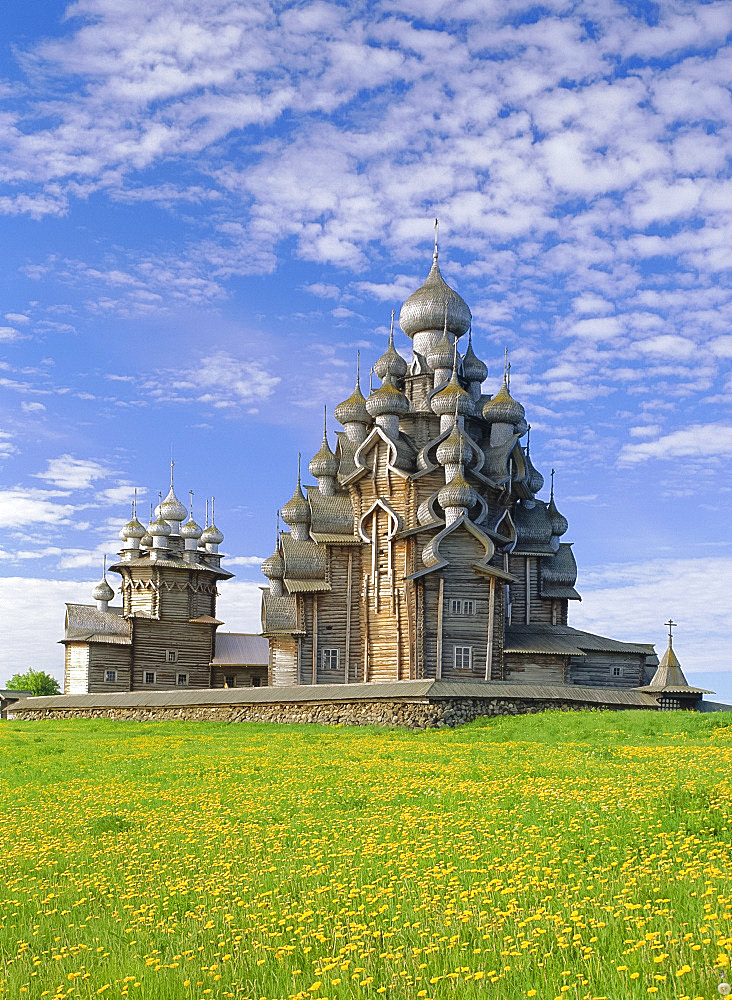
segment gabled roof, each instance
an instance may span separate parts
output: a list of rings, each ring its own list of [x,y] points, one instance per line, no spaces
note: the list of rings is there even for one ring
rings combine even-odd
[[[645,657],[654,653],[653,645],[623,642],[572,628],[567,626],[536,623],[527,625],[511,625],[506,628],[504,647],[504,653],[528,653],[584,656],[588,652],[615,652],[636,653]]]
[[[108,643],[122,645],[131,644],[131,623],[122,616],[122,608],[112,608],[102,612],[92,605],[67,604],[66,625],[63,643],[74,642]]]
[[[218,633],[216,638],[215,653],[211,664],[218,665],[267,666],[269,661],[269,642],[264,636],[246,633]]]

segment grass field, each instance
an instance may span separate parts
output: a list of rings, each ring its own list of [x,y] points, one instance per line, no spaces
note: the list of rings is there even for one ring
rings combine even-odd
[[[732,714],[638,713],[560,713],[487,721],[452,731],[413,732],[288,726],[78,721],[0,724],[2,807],[0,814],[1,998],[136,997],[152,1000],[372,998],[609,998],[712,998],[732,950]]]

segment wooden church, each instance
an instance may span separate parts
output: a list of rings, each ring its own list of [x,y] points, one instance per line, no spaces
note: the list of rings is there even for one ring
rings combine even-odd
[[[121,576],[121,606],[109,606],[115,595],[105,575],[91,593],[96,605],[67,604],[63,644],[65,648],[64,694],[111,693],[140,690],[257,686],[266,684],[268,650],[265,638],[237,633],[218,633],[221,622],[216,617],[217,583],[233,576],[221,566],[220,545],[225,537],[215,524],[213,499],[211,503],[211,522],[201,528],[175,494],[172,461],[169,493],[158,504],[147,528],[138,520],[134,502],[131,520],[119,531],[122,544],[119,560],[109,568]]]
[[[409,362],[395,349],[393,323],[387,349],[372,367],[379,384],[364,397],[358,375],[353,393],[334,408],[341,427],[333,450],[326,433],[308,468],[317,485],[303,487],[299,473],[293,497],[280,509],[287,530],[278,531],[276,550],[261,567],[270,581],[262,602],[263,633],[270,641],[269,684],[282,685],[395,681],[428,678],[635,688],[650,680],[657,661],[651,644],[622,642],[573,629],[568,624],[569,603],[581,599],[575,587],[577,568],[571,544],[563,540],[569,525],[555,503],[553,485],[547,500],[541,497],[545,479],[532,463],[525,409],[511,394],[508,363],[496,394],[482,393],[488,370],[472,349],[470,308],[444,280],[439,267],[436,230],[432,267],[425,281],[402,305],[398,323],[413,345]]]

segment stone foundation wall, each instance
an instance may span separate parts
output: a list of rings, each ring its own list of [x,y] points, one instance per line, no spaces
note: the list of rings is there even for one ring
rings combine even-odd
[[[80,718],[105,718],[135,721],[219,721],[228,722],[309,723],[328,725],[371,725],[417,729],[453,727],[484,717],[526,714],[552,710],[568,711],[594,709],[617,709],[622,706],[531,699],[469,698],[455,698],[429,702],[410,702],[391,700],[309,703],[283,703],[215,706],[102,708],[26,711],[15,713],[14,718],[25,720]]]

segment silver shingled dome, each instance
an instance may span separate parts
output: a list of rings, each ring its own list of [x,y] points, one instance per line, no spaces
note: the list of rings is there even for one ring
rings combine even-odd
[[[95,586],[92,592],[92,598],[96,601],[111,601],[114,597],[114,592],[105,577]]]
[[[472,316],[469,308],[460,295],[447,285],[443,278],[435,255],[434,262],[426,280],[403,304],[400,312],[399,321],[402,329],[407,336],[411,337],[422,331],[443,329],[446,320],[447,329],[458,338],[467,332],[472,322]]]

